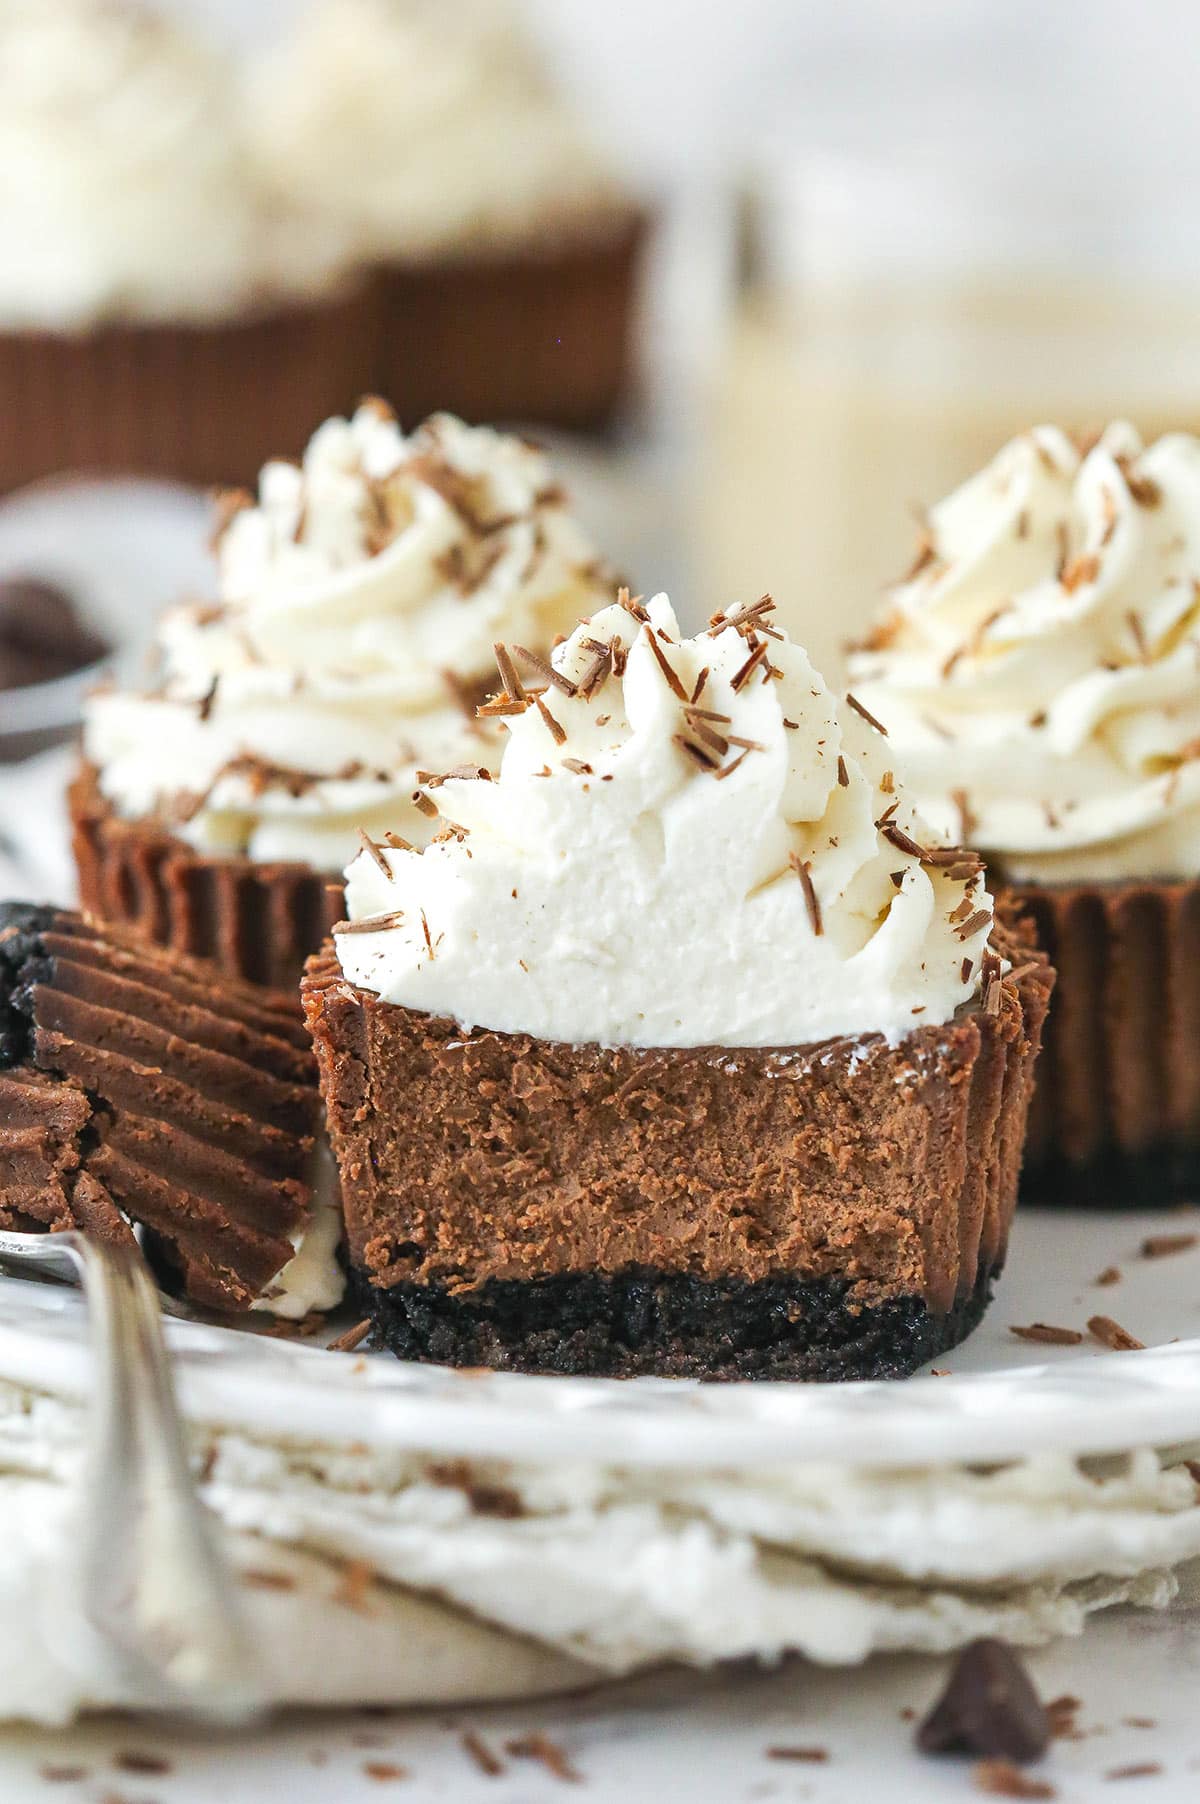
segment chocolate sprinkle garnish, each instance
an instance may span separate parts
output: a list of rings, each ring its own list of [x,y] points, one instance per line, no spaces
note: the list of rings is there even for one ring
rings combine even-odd
[[[1051,1800],[1057,1796],[1055,1789],[1049,1781],[1033,1778],[1023,1773],[1018,1766],[1007,1760],[980,1761],[972,1770],[973,1783],[976,1789],[987,1794],[1017,1800]]]
[[[925,849],[893,821],[888,819],[880,829],[882,836],[897,849],[919,859],[926,858]]]
[[[404,911],[394,910],[386,913],[356,921],[345,920],[335,923],[331,931],[335,935],[375,932],[399,926],[405,919]]]
[[[368,852],[384,876],[389,881],[393,880],[391,870],[378,845],[364,829],[360,828],[356,830],[363,850]]]
[[[959,1654],[942,1695],[916,1732],[917,1747],[924,1753],[971,1753],[1021,1762],[1033,1761],[1045,1753],[1051,1739],[1048,1717],[1021,1662],[1004,1642],[990,1637],[969,1643]]]
[[[738,694],[748,681],[755,668],[766,656],[767,649],[765,640],[756,640],[750,653],[731,679],[731,689]]]
[[[798,730],[800,723],[784,717],[782,723],[785,729],[790,730]]]
[[[528,1759],[538,1761],[555,1777],[565,1782],[578,1783],[581,1779],[580,1773],[573,1767],[564,1751],[545,1734],[540,1732],[508,1740],[504,1743],[507,1754],[516,1759]]]
[[[569,697],[576,694],[578,685],[556,668],[550,660],[518,644],[512,647],[516,655],[533,670]]]
[[[561,760],[562,767],[575,774],[582,775],[594,775],[593,767],[588,763],[580,759],[572,757]]]
[[[764,1751],[767,1759],[781,1761],[807,1763],[823,1763],[829,1761],[829,1753],[826,1748],[818,1746],[799,1746],[777,1745],[769,1747]]]
[[[654,655],[665,680],[674,695],[686,704],[689,700],[688,692],[684,689],[679,677],[662,650],[657,635],[653,632],[649,632],[644,636]]]
[[[1080,1345],[1084,1338],[1081,1331],[1036,1322],[1025,1326],[1010,1325],[1010,1333],[1023,1340],[1056,1345]]]
[[[413,806],[422,814],[428,818],[435,818],[439,812],[438,807],[431,797],[419,789],[413,792],[411,799]]]
[[[821,936],[823,932],[823,925],[821,905],[812,880],[810,861],[800,859],[794,851],[789,856],[789,863],[799,878],[814,935]]]
[[[749,754],[749,748],[740,751],[737,756],[714,773],[716,780],[720,781],[727,777],[737,770]]]
[[[697,702],[704,689],[710,674],[710,667],[705,666],[700,672],[692,691],[691,701],[693,705]]]
[[[169,1774],[172,1770],[170,1761],[159,1755],[130,1750],[117,1753],[113,1758],[113,1765],[122,1771],[133,1774],[161,1776]]]
[[[641,604],[641,596],[631,598],[628,587],[623,587],[618,590],[616,599],[619,606],[629,613],[641,624],[646,624],[649,620],[649,615],[647,611]]]
[[[1088,1319],[1087,1328],[1093,1337],[1112,1350],[1126,1351],[1143,1350],[1145,1344],[1131,1334],[1110,1317],[1103,1315],[1096,1315]]]
[[[672,734],[672,742],[687,755],[705,772],[716,771],[720,759],[705,747],[697,744],[682,734]]]
[[[840,787],[849,787],[849,777],[845,760],[843,755],[839,754],[837,762],[837,780]]]
[[[493,646],[493,651],[504,690],[507,696],[514,701],[522,701],[525,696],[525,691],[507,648],[502,642],[496,642]]]
[[[1140,1256],[1146,1259],[1154,1259],[1179,1253],[1195,1247],[1200,1237],[1195,1233],[1179,1233],[1151,1236],[1143,1240],[1140,1247]]]
[[[327,1350],[341,1352],[352,1352],[367,1339],[372,1327],[372,1321],[368,1318],[351,1327],[329,1342]]]
[[[1116,1781],[1154,1776],[1162,1773],[1163,1769],[1159,1762],[1142,1762],[1129,1764],[1107,1770],[1104,1775],[1106,1780]]]
[[[889,736],[887,730],[856,698],[852,693],[847,692],[845,698],[848,705],[875,730],[885,737]]]
[[[957,934],[961,942],[972,936],[982,928],[987,925],[991,917],[987,910],[980,909],[975,911],[957,927]]]
[[[535,704],[542,719],[557,746],[564,744],[568,736],[565,729],[551,713],[539,695],[535,699]]]
[[[500,1777],[505,1771],[503,1763],[475,1730],[466,1730],[461,1737],[461,1744],[464,1750],[483,1774],[489,1777]]]
[[[1121,1278],[1121,1273],[1119,1268],[1115,1266],[1108,1266],[1098,1275],[1094,1282],[1096,1286],[1107,1287],[1119,1282]]]
[[[961,981],[965,984],[969,981],[974,967],[974,962],[969,956],[963,958],[961,966]]]

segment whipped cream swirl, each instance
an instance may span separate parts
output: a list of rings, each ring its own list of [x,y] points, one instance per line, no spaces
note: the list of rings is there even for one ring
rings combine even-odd
[[[851,659],[852,680],[862,701],[887,725],[906,781],[934,826],[980,847],[1014,880],[1045,882],[1194,877],[1200,870],[1200,440],[1183,434],[1167,435],[1147,450],[1131,426],[1114,423],[1087,452],[1054,427],[1040,427],[1006,445],[992,464],[931,511],[916,568],[896,590],[872,638]]]
[[[957,849],[930,847],[927,831],[894,781],[891,743],[852,703],[839,707],[803,652],[770,625],[770,599],[713,619],[709,632],[683,640],[666,596],[642,606],[624,599],[581,625],[527,681],[513,669],[497,702],[511,734],[497,781],[452,776],[429,789],[444,819],[442,835],[420,852],[372,846],[348,870],[348,925],[335,936],[344,975],[388,1001],[474,1025],[566,1042],[660,1046],[789,1046],[878,1031],[895,1044],[919,1025],[944,1022],[981,988],[992,913],[977,860]]]
[[[86,706],[85,748],[104,794],[126,819],[156,818],[199,849],[338,870],[353,854],[359,830],[428,837],[428,818],[412,803],[419,768],[495,764],[500,751],[496,722],[476,719],[475,706],[495,676],[493,642],[505,637],[536,650],[611,592],[542,455],[518,439],[437,415],[407,438],[383,403],[370,402],[349,421],[333,418],[317,431],[300,466],[279,461],[263,468],[258,497],[237,496],[219,541],[220,603],[174,609],[159,624],[162,681],[150,694],[99,693]]]
[[[247,122],[260,183],[277,191],[287,206],[350,224],[362,255],[384,259],[434,256],[519,245],[543,230],[602,235],[629,210],[601,155],[547,81],[513,7],[498,0],[390,0],[326,0],[308,11],[295,30],[254,72]]]
[[[5,0],[0,14],[0,318],[7,326],[70,329],[113,319],[189,320],[254,309],[287,295],[320,295],[345,278],[354,255],[344,222],[305,218],[254,183],[236,71],[203,37],[138,0]]]

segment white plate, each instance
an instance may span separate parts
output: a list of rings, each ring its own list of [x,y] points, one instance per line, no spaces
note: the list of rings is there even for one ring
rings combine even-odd
[[[1182,1231],[1198,1215],[1068,1215],[1031,1211],[1018,1218],[1010,1266],[981,1330],[931,1374],[900,1383],[704,1385],[677,1381],[615,1381],[471,1374],[398,1362],[389,1355],[345,1355],[309,1345],[186,1323],[168,1323],[185,1411],[196,1420],[319,1440],[537,1461],[546,1457],[668,1467],[719,1466],[827,1459],[880,1467],[947,1461],[998,1462],[1045,1450],[1098,1452],[1200,1441],[1200,1247],[1151,1261],[1138,1253],[1147,1235]],[[89,1366],[79,1297],[73,1292],[17,1280],[0,1280],[0,1376],[53,1391],[81,1395],[89,1384]],[[1112,1354],[1087,1337],[1077,1346],[1048,1348],[1020,1341],[1010,1327],[1037,1320],[1080,1330],[1098,1313],[1109,1314],[1149,1344],[1144,1352]],[[1109,1264],[1121,1267],[1121,1282],[1098,1288],[1093,1280]]]

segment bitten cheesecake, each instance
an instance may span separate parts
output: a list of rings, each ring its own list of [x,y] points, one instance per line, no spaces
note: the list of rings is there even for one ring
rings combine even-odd
[[[962,1337],[979,1318],[1004,1255],[1050,972],[997,927],[976,856],[930,840],[899,786],[886,737],[850,698],[840,707],[801,651],[773,628],[769,598],[716,618],[700,637],[683,640],[665,596],[643,605],[624,597],[579,627],[526,684],[505,652],[499,658],[509,739],[497,781],[451,777],[429,789],[445,827],[422,853],[373,844],[348,871],[348,920],[306,974],[304,992],[343,1190],[354,1278],[383,1338],[403,1357],[561,1372],[824,1378],[903,1374]]]
[[[293,1319],[337,1304],[345,1286],[336,1254],[341,1233],[335,1176],[320,1140],[320,1107],[311,1054],[291,996],[236,983],[209,966],[145,946],[129,933],[102,927],[68,911],[0,903],[0,1226],[24,1232],[76,1228],[107,1239],[137,1234],[164,1283],[200,1304],[224,1312],[265,1311]]]

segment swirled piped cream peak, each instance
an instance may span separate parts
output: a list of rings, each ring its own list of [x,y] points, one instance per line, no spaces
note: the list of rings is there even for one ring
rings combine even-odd
[[[944,1023],[984,985],[989,1006],[999,964],[986,949],[993,913],[976,856],[934,844],[897,784],[890,741],[853,698],[840,707],[803,652],[772,625],[770,598],[713,618],[708,632],[683,640],[665,595],[644,606],[623,595],[558,645],[549,662],[499,650],[502,692],[484,711],[504,719],[510,733],[498,777],[451,774],[426,790],[443,829],[422,851],[372,843],[348,869],[347,920],[335,937],[343,974],[388,1001],[476,1026],[564,1042],[660,1046],[799,1046],[837,1036],[881,1033],[894,1043],[921,1025]]]
[[[499,638],[543,648],[611,591],[542,454],[519,439],[436,415],[408,437],[382,402],[366,402],[351,420],[331,419],[316,432],[300,465],[279,461],[264,466],[257,495],[228,496],[217,541],[220,601],[211,606],[182,606],[165,615],[157,632],[162,676],[152,693],[98,693],[85,710],[85,750],[104,794],[124,818],[156,818],[203,851],[299,861],[335,872],[353,855],[359,829],[423,837],[426,817],[412,803],[419,769],[497,763],[501,738],[494,721],[475,718]]]
[[[857,694],[888,727],[909,786],[932,824],[981,848],[1013,879],[1045,882],[1190,877],[1200,872],[1200,439],[1172,433],[1146,449],[1131,426],[1117,423],[1083,449],[1055,427],[1041,426],[1007,444],[991,465],[930,511],[916,564],[850,667]]]

